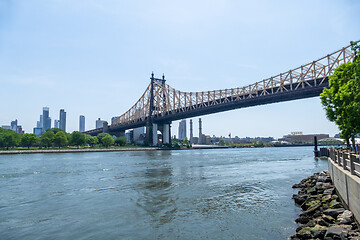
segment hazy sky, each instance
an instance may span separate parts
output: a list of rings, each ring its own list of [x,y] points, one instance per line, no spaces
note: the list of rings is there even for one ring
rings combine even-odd
[[[59,109],[64,108],[67,113],[67,131],[79,130],[79,115],[86,115],[86,130],[95,128],[95,121],[98,117],[110,121],[111,117],[120,115],[126,111],[138,100],[149,83],[152,70],[159,77],[164,73],[169,85],[183,91],[200,91],[244,86],[278,74],[320,58],[347,45],[353,40],[360,40],[360,1],[308,0],[297,1],[255,0],[250,1],[218,0],[195,1],[181,0],[166,1],[76,0],[0,0],[0,125],[9,125],[11,120],[17,119],[26,132],[32,132],[44,106],[49,106],[52,121],[59,118]],[[319,98],[308,99],[247,108],[203,116],[203,132],[211,135],[266,136],[279,137],[292,131],[302,131],[306,133],[337,133],[337,127],[326,119]],[[178,122],[173,122],[173,134],[177,134]],[[197,135],[198,121],[196,117],[194,128]]]

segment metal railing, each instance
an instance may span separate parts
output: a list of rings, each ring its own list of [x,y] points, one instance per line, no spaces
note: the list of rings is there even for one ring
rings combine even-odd
[[[329,151],[329,156],[333,162],[334,162],[343,168],[343,169],[348,171],[353,175],[360,177],[360,156],[354,152],[351,152],[348,150],[340,148],[330,148]]]

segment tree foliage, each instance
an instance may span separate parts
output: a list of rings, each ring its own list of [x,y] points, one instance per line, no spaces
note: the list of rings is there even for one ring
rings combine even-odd
[[[55,137],[55,135],[53,131],[50,130],[52,129],[48,129],[46,132],[41,135],[41,144],[45,147],[49,148],[49,147],[53,146]]]
[[[85,135],[85,140],[86,144],[88,144],[92,147],[96,144],[98,143],[98,139],[99,138],[95,137],[89,135]]]
[[[126,138],[127,137],[121,136],[119,138],[118,136],[115,140],[115,145],[121,146],[125,146],[127,141]]]
[[[68,140],[65,132],[63,131],[59,131],[55,134],[54,141],[55,146],[59,147],[59,148],[67,145],[68,144]]]
[[[109,135],[104,136],[101,141],[101,144],[105,147],[109,147],[110,145],[114,144],[114,140],[112,136],[108,134]]]
[[[110,136],[111,138],[111,135],[107,133],[99,133],[97,136],[99,144],[102,144],[102,139],[107,136]]]
[[[8,129],[6,129],[0,128],[0,147],[6,147],[6,149],[9,149],[9,147],[14,147],[18,146],[21,140],[21,136],[20,134]]]
[[[79,146],[81,146],[85,144],[85,134],[82,133],[77,131],[74,131],[71,135],[71,141],[72,145],[77,146],[79,149]]]
[[[26,133],[22,135],[21,140],[21,146],[28,147],[28,149],[33,146],[37,145],[39,142],[39,138],[37,135],[33,134],[30,134]]]
[[[346,140],[348,146],[351,138],[353,145],[355,145],[355,138],[356,134],[360,133],[360,57],[359,53],[360,47],[357,43],[352,43],[352,49],[355,55],[353,62],[345,63],[336,68],[333,75],[329,77],[329,89],[324,89],[320,96],[323,106],[326,111],[326,115],[329,120],[335,122],[338,126],[340,131],[340,137]]]

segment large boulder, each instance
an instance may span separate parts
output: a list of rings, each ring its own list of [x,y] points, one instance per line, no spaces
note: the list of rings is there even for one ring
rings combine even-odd
[[[342,208],[344,206],[342,204],[335,199],[333,200],[329,203],[329,208],[334,209]]]
[[[347,210],[346,209],[343,213],[338,215],[337,220],[340,224],[351,224],[353,221],[353,213],[351,211]]]
[[[305,224],[309,222],[311,217],[309,216],[301,216],[295,220],[296,223]]]
[[[331,195],[335,193],[335,188],[329,188],[325,190],[324,189],[324,194],[327,195]]]
[[[336,219],[338,215],[343,213],[346,210],[343,208],[339,208],[335,209],[326,209],[323,213],[326,215],[328,215]]]
[[[310,227],[307,227],[303,228],[299,231],[297,232],[295,236],[299,238],[300,239],[310,239],[312,237],[311,232],[312,228]]]
[[[294,200],[296,204],[301,205],[306,201],[307,196],[305,195],[298,195],[294,194],[293,197]]]
[[[328,194],[324,194],[322,198],[322,202],[325,203],[327,203],[331,201],[332,199],[332,195]]]
[[[329,224],[331,224],[335,223],[335,220],[332,216],[323,214],[322,217],[323,220]]]
[[[349,232],[350,231],[352,227],[349,225],[334,225],[330,227],[327,230],[325,237],[331,238],[334,239],[347,239]]]
[[[325,235],[327,231],[327,227],[326,227],[319,225],[315,225],[311,230],[311,234],[313,238],[318,238],[322,239]]]

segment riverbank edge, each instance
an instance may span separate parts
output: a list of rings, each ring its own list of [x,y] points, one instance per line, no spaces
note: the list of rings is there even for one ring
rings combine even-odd
[[[298,194],[294,194],[293,198],[296,204],[302,208],[302,212],[295,222],[299,224],[295,235],[291,236],[291,239],[360,239],[360,233],[358,224],[352,212],[346,209],[346,208],[338,194],[336,187],[334,186],[330,176],[329,171],[322,171],[304,179],[298,184],[293,185],[293,188],[300,188]]]
[[[157,148],[115,148],[111,149],[57,149],[59,150],[54,149],[46,150],[47,149],[29,150],[22,150],[0,151],[0,155],[19,154],[29,154],[48,153],[75,153],[94,152],[110,152],[129,151],[151,151],[160,150]]]

